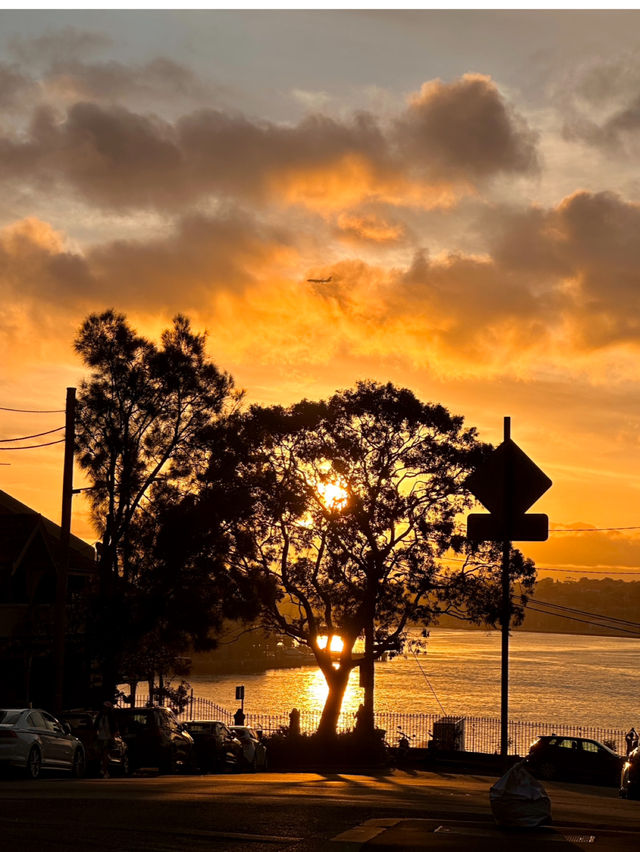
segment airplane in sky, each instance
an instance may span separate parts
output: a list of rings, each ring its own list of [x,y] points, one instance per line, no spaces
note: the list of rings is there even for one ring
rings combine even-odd
[[[328,283],[332,281],[332,276],[328,276],[330,277],[322,279],[318,278],[313,278],[307,279],[307,282],[312,283]]]

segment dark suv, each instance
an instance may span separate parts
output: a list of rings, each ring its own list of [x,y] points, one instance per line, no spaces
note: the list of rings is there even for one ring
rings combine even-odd
[[[203,771],[218,771],[225,767],[236,767],[243,759],[243,749],[240,742],[223,722],[208,720],[192,720],[184,723],[185,728],[193,738],[195,746],[194,751],[194,764]]]
[[[531,746],[525,763],[535,776],[548,780],[556,778],[605,785],[619,784],[624,758],[605,745],[595,740],[578,737],[552,735],[539,737]]]
[[[173,772],[190,764],[193,747],[193,740],[189,734],[177,720],[172,711],[163,707],[147,707],[143,708],[115,708],[114,713],[120,733],[128,747],[129,763],[131,771],[142,767],[157,767],[160,772]]]

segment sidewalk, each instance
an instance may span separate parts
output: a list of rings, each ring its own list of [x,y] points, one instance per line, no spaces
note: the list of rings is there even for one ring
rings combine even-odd
[[[640,847],[640,832],[583,828],[571,826],[547,827],[529,830],[502,829],[489,822],[418,819],[374,819],[343,833],[332,839],[332,852],[354,852],[361,849],[395,852],[414,850],[464,850],[471,852],[535,852],[542,850],[557,852],[564,850],[584,850],[595,849],[601,852],[632,852]]]
[[[533,829],[509,829],[498,826],[494,820],[489,801],[489,789],[498,776],[469,775],[437,771],[430,775],[434,783],[424,787],[424,806],[416,816],[391,816],[368,820],[331,839],[330,852],[355,852],[359,850],[392,850],[396,852],[418,850],[473,852],[559,852],[570,849],[599,852],[634,852],[640,848],[640,802],[619,799],[616,788],[554,782],[544,784],[552,805],[552,825]]]

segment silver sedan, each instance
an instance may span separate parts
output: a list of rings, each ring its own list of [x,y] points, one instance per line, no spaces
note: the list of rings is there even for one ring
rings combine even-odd
[[[229,726],[229,729],[235,738],[239,740],[242,746],[244,763],[253,771],[260,769],[267,769],[267,752],[266,747],[258,735],[255,729],[248,726],[235,726]]]
[[[24,708],[22,709],[0,709],[0,766],[12,767],[23,771],[27,777],[34,779],[39,777],[42,769],[58,769],[70,771],[74,777],[82,777],[85,770],[85,755],[82,743],[70,733],[70,729],[44,710]]]

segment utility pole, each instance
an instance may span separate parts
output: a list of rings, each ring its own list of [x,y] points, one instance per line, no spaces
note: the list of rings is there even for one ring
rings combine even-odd
[[[55,612],[54,655],[55,665],[55,709],[58,714],[64,709],[64,683],[67,579],[68,575],[73,485],[73,471],[75,440],[75,387],[67,388],[65,415],[65,444],[63,478],[60,547],[60,556],[57,569]]]

